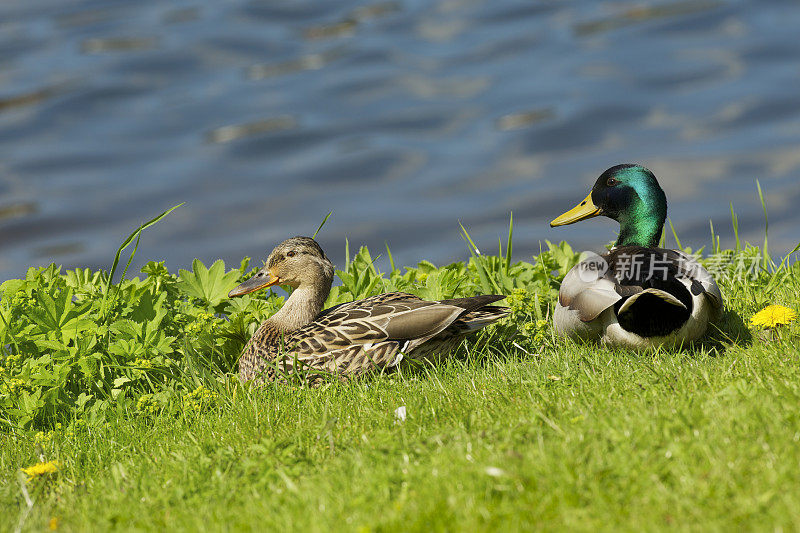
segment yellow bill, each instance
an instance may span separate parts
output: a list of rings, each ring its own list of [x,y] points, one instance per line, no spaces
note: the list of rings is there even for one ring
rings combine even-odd
[[[580,204],[551,221],[550,226],[553,227],[571,224],[579,221],[597,216],[602,214],[602,209],[593,204],[591,192]]]

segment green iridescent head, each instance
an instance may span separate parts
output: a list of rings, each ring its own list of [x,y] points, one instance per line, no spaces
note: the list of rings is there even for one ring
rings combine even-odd
[[[667,213],[667,202],[666,197],[652,172],[643,166],[631,164],[622,164],[610,168],[601,174],[590,193],[579,205],[552,221],[551,226],[565,225],[596,216],[601,215],[614,219],[620,223],[620,234],[615,246],[635,245],[653,247],[658,245]]]

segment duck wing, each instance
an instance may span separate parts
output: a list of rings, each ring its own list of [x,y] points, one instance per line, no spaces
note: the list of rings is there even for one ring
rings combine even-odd
[[[664,336],[682,327],[699,307],[710,304],[713,318],[721,312],[722,298],[720,291],[710,274],[692,257],[680,251],[660,248],[628,247],[618,247],[609,252],[606,257],[611,271],[617,282],[615,290],[623,298],[614,305],[619,324],[625,329],[645,337]]]
[[[724,307],[723,297],[719,288],[711,274],[693,257],[681,251],[673,250],[683,259],[686,273],[685,276],[691,284],[690,290],[693,295],[703,294],[707,297],[713,308],[717,316],[721,315]]]
[[[560,305],[578,313],[578,317],[581,322],[590,322],[599,316],[602,312],[616,304],[622,297],[617,290],[617,282],[613,275],[613,271],[609,268],[607,259],[596,254],[591,254],[569,271],[562,281],[558,299]]]
[[[410,294],[396,292],[383,294],[335,306],[320,314],[315,321],[287,335],[285,344],[297,359],[311,366],[322,367],[335,372],[352,374],[371,368],[391,367],[400,362],[402,352],[409,352],[422,343],[434,337],[446,329],[463,315],[476,312],[488,304],[505,297],[497,295],[437,301],[427,301]],[[476,320],[485,320],[487,316],[476,316]]]
[[[649,288],[662,290],[675,296],[689,306],[680,288],[673,292],[676,281],[694,296],[704,294],[714,307],[722,308],[723,300],[721,292],[713,278],[695,258],[679,250],[630,246],[613,248],[605,257],[609,265],[609,270],[618,284],[616,289],[622,296],[629,296]]]
[[[342,311],[354,308],[379,305],[379,304],[397,301],[417,300],[422,301],[422,298],[409,293],[399,292],[391,292],[372,296],[362,299],[342,303],[323,310],[315,317],[315,321],[322,319],[324,317],[337,311]]]
[[[569,271],[562,282],[559,294],[559,305],[576,312],[581,322],[591,322],[607,309],[613,306],[625,329],[650,333],[671,330],[688,319],[695,305],[695,296],[704,295],[713,310],[712,316],[718,316],[722,309],[722,295],[712,276],[692,257],[678,250],[626,246],[615,248],[603,256],[592,254]],[[637,324],[644,319],[648,324]]]

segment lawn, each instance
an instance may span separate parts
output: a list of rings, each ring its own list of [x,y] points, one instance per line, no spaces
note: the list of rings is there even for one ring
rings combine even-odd
[[[251,273],[246,260],[238,270],[199,264],[174,276],[156,262],[147,266],[144,277],[108,283],[108,274],[33,268],[25,280],[5,282],[0,306],[3,352],[0,464],[0,530],[48,530],[229,530],[392,531],[397,530],[800,529],[800,328],[797,323],[766,330],[749,325],[753,313],[774,302],[798,310],[800,263],[761,261],[759,247],[713,248],[703,255],[707,265],[714,265],[726,302],[726,314],[705,342],[686,348],[638,353],[564,341],[555,337],[548,319],[560,278],[578,258],[566,244],[554,245],[528,261],[511,263],[511,237],[495,256],[473,254],[470,261],[438,268],[428,264],[381,273],[365,248],[342,271],[329,303],[398,288],[431,298],[499,291],[508,294],[513,316],[475,336],[443,364],[341,382],[332,380],[317,389],[281,384],[258,389],[241,386],[234,374],[237,356],[255,323],[281,305],[278,294],[228,301],[223,293]],[[56,473],[29,476],[20,469],[54,460]]]

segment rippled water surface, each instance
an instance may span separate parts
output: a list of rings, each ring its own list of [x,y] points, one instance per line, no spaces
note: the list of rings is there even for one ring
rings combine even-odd
[[[665,2],[492,0],[308,1],[120,1],[6,0],[0,4],[0,277],[21,276],[28,266],[55,262],[69,266],[108,267],[118,244],[136,225],[180,201],[186,204],[143,235],[137,258],[166,260],[169,268],[186,267],[194,257],[236,262],[245,254],[258,257],[286,236],[312,233],[328,211],[334,212],[319,237],[334,261],[342,265],[345,239],[380,250],[387,241],[397,262],[410,265],[423,257],[438,263],[466,257],[457,222],[463,221],[479,245],[494,248],[514,211],[516,253],[521,259],[539,250],[539,241],[566,239],[579,247],[596,249],[614,238],[615,225],[607,219],[550,230],[548,221],[583,198],[598,174],[616,162],[641,162],[655,171],[670,199],[670,216],[683,241],[697,247],[707,243],[709,218],[730,243],[729,204],[733,201],[744,237],[761,242],[764,221],[754,182],[759,179],[767,196],[772,252],[790,249],[800,238],[800,3],[793,1],[678,0]]]

